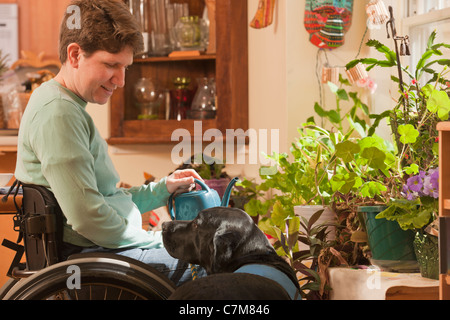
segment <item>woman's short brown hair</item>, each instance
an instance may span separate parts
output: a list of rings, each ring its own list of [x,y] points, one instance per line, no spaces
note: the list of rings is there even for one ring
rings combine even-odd
[[[59,55],[60,61],[64,64],[67,58],[67,46],[72,43],[77,43],[88,56],[99,50],[103,50],[112,53],[117,53],[127,46],[133,48],[135,54],[143,51],[143,39],[138,22],[132,15],[122,0],[73,0],[68,7],[61,24],[59,44]]]

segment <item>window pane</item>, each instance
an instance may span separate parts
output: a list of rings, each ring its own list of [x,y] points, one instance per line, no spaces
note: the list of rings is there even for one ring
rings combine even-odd
[[[409,33],[411,48],[411,67],[415,67],[421,56],[425,50],[429,36],[430,36],[433,30],[436,30],[437,34],[436,38],[435,43],[450,43],[450,19],[444,20],[427,24],[413,27],[410,28]],[[444,55],[440,58],[450,59],[450,54],[448,49],[442,48],[441,50]]]
[[[450,7],[450,0],[406,0],[406,16],[409,17],[428,13],[434,11],[449,7]]]

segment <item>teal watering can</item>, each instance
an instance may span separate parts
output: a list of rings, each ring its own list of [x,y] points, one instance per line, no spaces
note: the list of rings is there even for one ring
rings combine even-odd
[[[208,208],[222,206],[227,207],[229,202],[231,191],[238,178],[234,178],[229,183],[221,200],[216,190],[210,188],[203,182],[195,178],[195,183],[201,186],[201,190],[199,190],[178,194],[173,194],[169,197],[168,204],[168,209],[172,220],[193,220],[198,214],[201,211]]]

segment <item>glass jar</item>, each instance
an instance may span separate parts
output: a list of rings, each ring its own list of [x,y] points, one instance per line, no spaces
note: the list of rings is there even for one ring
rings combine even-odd
[[[164,97],[163,93],[158,91],[152,80],[149,78],[140,78],[136,83],[134,87],[134,94],[135,106],[141,111],[137,119],[144,120],[153,120],[159,118],[159,111],[164,102]]]
[[[197,79],[198,87],[191,106],[191,109],[188,113],[188,119],[211,119],[215,118],[216,112],[216,102],[215,81],[213,78],[209,79],[205,77]]]
[[[175,89],[170,91],[170,112],[169,119],[173,119],[179,121],[187,118],[187,112],[191,107],[193,92],[188,88],[191,81],[189,77],[176,77],[173,82]]]
[[[184,16],[179,19],[175,26],[175,34],[177,42],[177,46],[182,50],[205,50],[207,46],[209,35],[208,36],[209,29],[206,25],[205,21],[197,16]]]
[[[135,18],[139,23],[144,42],[144,46],[143,51],[136,54],[137,57],[146,58],[149,52],[149,35],[150,29],[149,8],[149,4],[148,0],[128,0],[127,3],[130,12]]]

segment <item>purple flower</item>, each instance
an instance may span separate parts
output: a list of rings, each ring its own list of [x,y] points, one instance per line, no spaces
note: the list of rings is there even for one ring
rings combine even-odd
[[[438,169],[434,169],[433,172],[432,172],[429,174],[432,186],[433,186],[433,188],[438,190],[439,184],[439,171]]]
[[[439,171],[437,170],[430,170],[429,174],[424,178],[424,182],[423,184],[424,188],[423,193],[428,196],[435,198],[439,198],[439,188],[438,190],[439,183],[438,178],[439,180]]]
[[[419,176],[421,175],[418,175],[408,178],[407,183],[408,188],[412,191],[416,192],[420,192],[423,186],[423,182],[421,177]]]
[[[417,197],[428,196],[438,199],[439,195],[439,168],[437,168],[428,170],[428,172],[420,171],[418,175],[411,177],[407,179],[407,183],[403,186],[402,195],[408,200],[415,200]]]
[[[402,194],[406,199],[410,201],[415,200],[418,196],[419,195],[415,192],[413,192],[409,189],[408,185],[404,185],[403,187]]]
[[[431,196],[435,193],[436,189],[432,187],[431,178],[430,176],[426,176],[424,179],[423,187],[423,191],[424,195]]]
[[[426,172],[422,170],[421,169],[418,176],[422,179],[425,178],[426,174]]]

